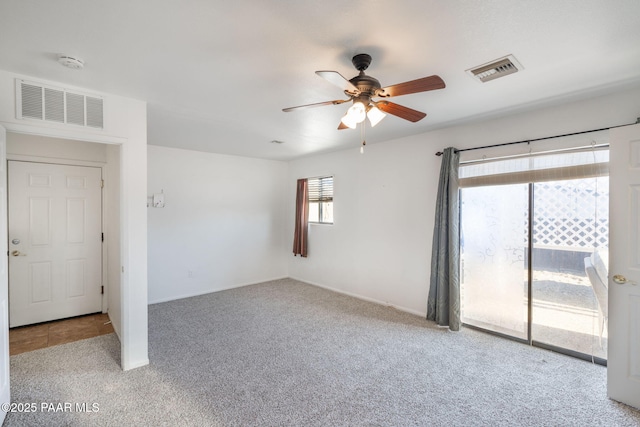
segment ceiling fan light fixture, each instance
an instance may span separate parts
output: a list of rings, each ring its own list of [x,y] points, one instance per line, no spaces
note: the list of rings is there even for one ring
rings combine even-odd
[[[371,105],[367,113],[367,116],[369,120],[372,127],[376,126],[386,115],[385,113],[384,113],[374,105]]]
[[[354,103],[349,109],[347,112],[347,115],[351,116],[356,123],[360,123],[364,121],[366,116],[366,112],[365,105],[361,102],[354,102]]]
[[[341,120],[343,124],[352,129],[355,129],[357,124],[362,122],[366,119],[365,105],[361,102],[355,102],[348,110]]]
[[[357,125],[357,122],[352,118],[354,117],[350,116],[348,112],[342,117],[341,121],[344,125],[348,127],[348,128],[355,129]]]

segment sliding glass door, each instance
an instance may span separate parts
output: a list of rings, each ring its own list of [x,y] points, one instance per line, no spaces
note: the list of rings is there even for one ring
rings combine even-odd
[[[532,339],[538,343],[600,358],[607,359],[607,333],[604,327],[607,292],[599,293],[598,284],[591,281],[586,272],[586,266],[595,262],[605,265],[608,258],[608,177],[536,183],[533,187],[533,208],[532,297]]]
[[[608,150],[597,153],[579,153],[569,160],[559,155],[508,163],[474,166],[461,171],[461,304],[463,323],[532,344],[604,363],[607,357],[607,329],[608,197],[608,178],[605,166],[608,159]],[[540,165],[550,165],[546,170]],[[534,165],[539,169],[528,170]]]
[[[462,189],[461,200],[461,288],[463,321],[467,324],[523,339],[528,338],[528,281],[525,273],[527,269],[528,201],[528,185],[524,184],[491,186]]]

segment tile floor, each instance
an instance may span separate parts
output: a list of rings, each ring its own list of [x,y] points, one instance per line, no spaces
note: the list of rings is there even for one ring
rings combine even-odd
[[[98,313],[94,314],[27,326],[19,327],[10,329],[9,336],[10,355],[14,355],[47,347],[63,344],[106,334],[113,333],[114,331],[107,314]]]

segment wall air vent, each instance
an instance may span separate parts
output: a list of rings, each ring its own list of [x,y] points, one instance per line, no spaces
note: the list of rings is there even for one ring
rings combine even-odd
[[[466,70],[467,73],[479,81],[484,83],[507,75],[515,73],[523,69],[522,65],[517,61],[513,55],[509,55],[504,57],[483,65]]]
[[[16,79],[16,118],[21,119],[32,119],[100,129],[104,128],[104,101],[102,97],[68,91],[65,89],[28,81]]]

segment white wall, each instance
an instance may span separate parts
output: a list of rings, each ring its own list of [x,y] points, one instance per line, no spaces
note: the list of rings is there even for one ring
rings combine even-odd
[[[149,302],[153,303],[186,297],[279,278],[287,276],[286,250],[284,246],[287,169],[287,163],[281,162],[199,152],[155,146],[148,146],[148,196],[165,191],[165,208],[148,207]]]
[[[295,183],[298,178],[334,174],[334,225],[309,225],[309,258],[288,256],[289,276],[300,280],[392,306],[425,316],[429,283],[431,250],[440,161],[433,153],[449,146],[465,148],[543,137],[635,122],[640,115],[640,89],[636,88],[587,100],[474,123],[446,128],[415,136],[367,146],[362,156],[354,149],[305,158],[290,162],[287,196],[287,242],[292,239],[295,198]],[[525,144],[501,149],[501,153],[528,152],[529,147]],[[461,158],[476,157],[478,152],[467,152]],[[494,150],[482,152],[489,155],[496,154]]]
[[[294,161],[290,163],[288,223],[293,224],[296,178],[334,174],[334,225],[309,224],[309,258],[289,257],[289,275],[300,280],[379,302],[391,304],[416,313],[422,310],[417,300],[426,298],[425,278],[429,272],[429,246],[425,242],[430,241],[432,229],[427,224],[433,215],[436,188],[427,184],[437,161],[433,155],[433,149],[427,145],[404,140],[367,146],[363,155],[354,149]],[[287,234],[292,238],[294,229],[290,226]]]
[[[102,144],[32,135],[9,132],[7,135],[7,155],[9,158],[17,156],[32,156],[46,158],[52,161],[57,160],[71,160],[83,162],[97,162],[103,164],[107,164],[107,146]]]
[[[120,215],[121,210],[120,195],[120,145],[106,145],[107,166],[104,198],[107,205],[105,238],[106,248],[108,291],[107,295],[110,319],[116,333],[120,338],[122,331],[122,306],[120,302],[122,298],[121,267],[121,238]]]
[[[146,102],[107,94],[99,94],[104,96],[105,129],[99,130],[33,120],[20,120],[16,119],[15,83],[16,79],[24,79],[87,93],[92,90],[15,74],[0,70],[0,123],[10,132],[84,141],[120,145],[120,199],[121,271],[121,322],[122,366],[125,370],[148,364],[147,273],[146,192],[147,137],[146,132]]]
[[[118,121],[126,127],[126,142],[120,144],[120,234],[121,250],[120,254],[121,264],[121,324],[122,366],[124,370],[132,369],[149,363],[148,354],[148,289],[147,266],[147,218],[146,214],[147,164],[147,120],[146,103],[132,100],[128,100],[116,110],[119,114]]]

